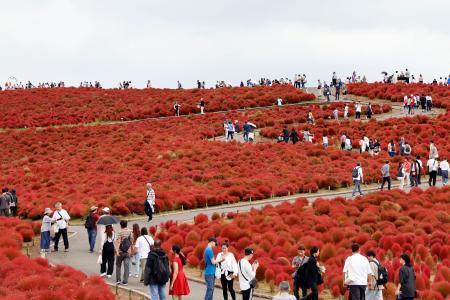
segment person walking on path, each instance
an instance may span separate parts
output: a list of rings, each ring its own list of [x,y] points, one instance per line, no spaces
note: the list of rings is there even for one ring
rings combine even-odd
[[[10,214],[10,205],[11,199],[10,194],[8,188],[3,188],[2,190],[2,194],[0,197],[0,216],[9,216]]]
[[[138,279],[140,272],[140,260],[139,251],[137,251],[134,247],[134,251],[130,254],[129,266],[129,270],[130,276],[133,276],[133,258],[134,260],[135,270],[134,277]],[[132,231],[133,243],[135,244],[137,240],[140,236],[141,235],[140,230],[139,224],[135,223],[132,226]]]
[[[363,172],[360,161],[359,163],[358,161],[356,165],[353,169],[352,172],[352,179],[354,183],[354,188],[352,193],[352,197],[354,197],[357,191],[358,193],[359,191],[360,195],[364,195],[363,194],[361,190],[361,183],[363,183]]]
[[[437,159],[439,157],[437,148],[434,143],[433,141],[430,142],[429,151],[429,158],[432,158]]]
[[[205,104],[205,102],[203,98],[201,98],[199,104],[200,110],[200,114],[204,114]]]
[[[250,134],[251,130],[249,123],[248,125],[248,121],[245,121],[243,125],[243,138],[245,142],[248,142],[249,132]]]
[[[287,281],[281,281],[279,285],[279,293],[272,298],[272,300],[295,300],[298,299],[294,296],[289,294],[290,290],[289,282]]]
[[[18,198],[17,196],[16,189],[12,189],[10,195],[11,195],[10,208],[10,212],[11,216],[15,217],[17,216],[18,204]]]
[[[403,176],[401,181],[400,182],[400,189],[403,189],[404,184],[408,184],[410,181],[411,164],[408,157],[405,157],[402,166]]]
[[[227,125],[227,135],[226,140],[229,141],[227,140],[232,140],[234,139],[233,134],[234,136],[235,129],[233,124],[230,120]]]
[[[369,263],[368,259],[359,253],[359,244],[352,244],[351,248],[352,250],[352,255],[348,257],[345,261],[343,270],[344,278],[344,285],[350,290],[349,300],[365,300],[365,291],[368,285],[371,286],[373,283],[373,273]]]
[[[228,290],[232,299],[236,300],[236,297],[233,285],[235,279],[238,275],[238,268],[236,260],[234,254],[228,250],[229,245],[227,241],[222,243],[222,252],[219,253],[216,258],[217,261],[222,260],[222,262],[217,264],[216,271],[216,278],[220,280],[222,287],[224,300],[228,300]]]
[[[394,157],[396,153],[396,151],[395,144],[393,140],[389,140],[391,141],[388,144],[388,153],[390,157]]]
[[[283,134],[283,138],[285,143],[288,143],[290,138],[290,134],[287,126],[284,126],[282,133]]]
[[[333,114],[334,120],[338,121],[339,117],[339,112],[338,108],[336,108],[333,110]]]
[[[153,217],[154,210],[155,204],[155,192],[152,186],[152,184],[153,183],[149,182],[146,184],[147,190],[146,199],[144,205],[144,210],[146,214],[148,217],[148,222],[151,222]]]
[[[250,284],[255,279],[257,270],[259,265],[258,261],[254,261],[251,265],[250,262],[253,257],[254,252],[252,248],[246,248],[244,251],[245,256],[240,260],[238,265],[239,269],[239,283],[242,295],[242,300],[251,300],[253,296],[253,292],[254,286]]]
[[[365,300],[383,300],[382,290],[384,289],[384,285],[377,285],[377,280],[379,277],[379,268],[380,264],[378,260],[376,259],[376,255],[374,251],[372,250],[368,250],[366,254],[368,260],[372,271],[373,276],[372,281],[372,285],[369,285],[366,290],[365,295]]]
[[[439,163],[436,159],[432,158],[430,158],[427,163],[428,170],[429,174],[429,182],[428,180],[429,186],[435,186],[436,184],[436,180],[438,169]]]
[[[357,102],[356,106],[355,104],[355,119],[361,119],[362,106],[360,102]]]
[[[447,184],[448,180],[449,168],[449,164],[447,160],[447,159],[443,158],[439,164],[439,168],[441,169],[442,183],[445,186]]]
[[[417,182],[419,186],[421,183],[421,178],[423,171],[423,164],[421,160],[419,155],[416,155],[415,157],[415,161],[417,164],[418,167]]]
[[[88,234],[89,250],[90,253],[93,253],[95,245],[97,234],[97,222],[99,218],[99,216],[97,212],[98,207],[94,206],[93,205],[90,209],[89,215],[86,218],[85,225],[84,225],[86,229]]]
[[[300,299],[305,299],[318,300],[319,293],[318,289],[318,285],[322,284],[323,280],[321,275],[321,271],[317,260],[319,256],[320,252],[319,248],[317,246],[313,246],[310,250],[310,255],[306,264],[306,268],[305,272],[306,278],[306,283],[307,287],[311,290],[311,293]]]
[[[180,116],[180,111],[181,105],[177,103],[179,102],[175,101],[173,107],[175,114],[175,116]]]
[[[101,233],[101,241],[99,249],[99,254],[101,258],[100,261],[100,277],[106,277],[111,278],[114,270],[115,250],[115,246],[116,234],[114,230],[112,225],[107,225]]]
[[[168,257],[165,251],[161,247],[161,240],[156,240],[151,250],[148,254],[148,259],[147,259],[144,271],[144,285],[148,287],[150,296],[152,300],[166,300],[165,291],[165,287],[170,278],[169,263]]]
[[[52,218],[49,216],[52,214],[52,210],[49,208],[45,208],[44,213],[43,220],[42,220],[40,237],[41,237],[40,241],[40,245],[41,253],[46,253],[50,252],[50,242],[51,238],[50,235],[51,227],[54,222]]]
[[[392,189],[391,188],[390,168],[389,162],[387,159],[381,169],[382,179],[381,190],[383,190],[385,182],[389,183],[388,184],[388,190]]]
[[[137,251],[136,258],[136,264],[139,264],[141,272],[140,277],[140,282],[144,282],[144,271],[148,257],[148,255],[154,243],[154,241],[152,237],[148,234],[148,231],[146,227],[142,227],[140,231],[140,235],[136,240],[135,245],[136,253]],[[137,275],[139,272],[139,268],[136,268]]]
[[[129,267],[130,257],[133,250],[133,240],[132,231],[127,228],[128,222],[125,220],[121,220],[120,225],[121,229],[118,234],[115,243],[116,257],[117,255],[116,262],[116,283],[118,284],[127,285],[130,272]],[[122,282],[121,275],[122,265],[123,264],[124,269],[123,278]]]
[[[186,259],[178,245],[173,245],[172,248],[173,256],[171,281],[170,285],[169,294],[173,296],[173,299],[181,300],[183,295],[189,295],[190,291],[189,287],[184,271],[183,267],[186,263]]]
[[[61,235],[62,236],[65,249],[64,251],[67,252],[69,251],[69,246],[68,235],[67,233],[70,217],[66,210],[62,208],[62,204],[58,201],[55,205],[55,212],[53,213],[53,217],[52,217],[56,224],[55,226],[55,230],[54,251],[57,252],[58,250],[58,246]]]
[[[299,137],[297,132],[296,132],[295,128],[292,128],[290,136],[290,138],[293,144],[295,144],[299,141]]]
[[[345,104],[344,111],[344,119],[348,119],[349,108],[348,104]]]
[[[400,257],[400,264],[403,266],[399,270],[399,283],[397,287],[396,294],[402,300],[413,300],[416,296],[416,290],[415,275],[414,270],[411,263],[410,257],[406,254],[402,254]]]
[[[204,251],[205,271],[204,273],[206,285],[206,291],[204,299],[207,300],[212,300],[214,291],[215,273],[216,264],[217,264],[223,261],[223,258],[219,260],[214,259],[214,255],[213,248],[217,246],[217,241],[215,237],[209,237],[207,246]]]
[[[373,114],[373,112],[372,107],[370,102],[369,102],[367,108],[367,110],[366,115],[367,115],[367,119],[371,119],[371,118]]]
[[[302,297],[305,297],[307,293],[307,287],[305,283],[306,278],[301,278],[301,274],[299,274],[299,268],[306,264],[309,258],[305,255],[305,248],[302,244],[298,248],[297,253],[298,255],[293,258],[292,264],[291,264],[293,269],[295,270],[292,276],[294,278],[293,283],[293,290],[295,298],[298,300],[300,299],[299,291],[300,287],[302,291]]]

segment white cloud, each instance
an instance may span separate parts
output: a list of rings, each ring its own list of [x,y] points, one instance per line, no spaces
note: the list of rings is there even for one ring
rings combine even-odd
[[[115,86],[119,80],[130,80],[142,87],[148,78],[157,86],[174,87],[178,78],[187,86],[193,86],[197,78],[212,83],[219,78],[235,83],[248,78],[290,76],[298,72],[306,73],[312,85],[319,78],[327,80],[334,69],[344,78],[354,70],[372,80],[379,79],[380,72],[408,68],[414,73],[422,72],[426,79],[449,75],[450,31],[446,23],[450,6],[449,1],[318,1],[314,3],[310,1],[217,1],[88,1],[48,0],[34,1],[17,0],[3,3],[0,13],[0,34],[2,41],[2,67],[0,71],[0,82],[12,75],[23,81],[54,81],[63,80],[74,85],[83,80],[100,80],[104,86]]]

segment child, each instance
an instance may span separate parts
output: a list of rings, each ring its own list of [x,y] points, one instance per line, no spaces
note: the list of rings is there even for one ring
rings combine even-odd
[[[45,208],[44,213],[44,215],[41,226],[41,242],[40,240],[41,253],[50,252],[50,233],[51,227],[54,222],[50,216],[52,214],[52,210],[49,208]]]

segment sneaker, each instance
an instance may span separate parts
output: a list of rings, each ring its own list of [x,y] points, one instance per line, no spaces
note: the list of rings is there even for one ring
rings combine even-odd
[[[105,277],[106,275],[106,273],[101,273],[100,275],[101,277]]]
[[[65,249],[64,252],[69,252],[69,249]]]
[[[116,284],[119,285],[123,283],[121,281],[117,281]]]
[[[129,284],[124,282],[123,282],[121,283],[123,286],[127,286]]]
[[[58,252],[58,249],[52,249],[51,252]]]
[[[111,275],[107,275],[107,278],[111,278],[113,276]]]
[[[89,253],[93,253],[94,251],[93,250],[89,250]]]
[[[134,277],[137,278],[140,276],[137,274],[135,274]]]

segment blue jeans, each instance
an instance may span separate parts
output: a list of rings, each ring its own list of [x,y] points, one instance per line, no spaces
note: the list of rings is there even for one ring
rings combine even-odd
[[[41,236],[40,245],[41,250],[49,250],[50,248],[50,231],[43,231],[45,232],[41,232]]]
[[[95,243],[96,242],[97,230],[93,229],[88,229],[88,237],[90,249],[88,250],[93,251],[94,251]]]
[[[163,285],[150,285],[148,286],[149,292],[150,295],[152,300],[164,300],[166,299],[165,294],[165,284]]]
[[[352,193],[352,196],[354,196],[356,192],[359,192],[361,196],[362,195],[364,194],[361,191],[361,182],[360,180],[356,180],[354,179],[353,181],[355,185]]]
[[[448,182],[448,170],[441,170],[442,181],[444,185],[445,184]]]
[[[215,279],[215,275],[205,275],[206,289],[205,300],[213,300],[214,287]]]
[[[134,257],[136,262],[135,266],[135,272],[134,274],[140,274],[140,256],[138,251],[135,255],[131,256],[130,255],[129,268],[129,272],[133,274],[132,270],[133,270],[132,265],[132,261]]]
[[[245,142],[248,142],[248,139],[249,133],[244,131],[243,136]]]

